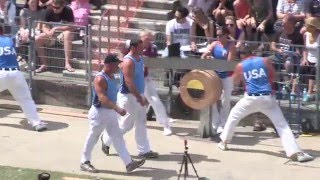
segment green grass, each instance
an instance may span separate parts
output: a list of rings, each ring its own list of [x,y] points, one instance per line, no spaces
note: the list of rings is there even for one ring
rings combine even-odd
[[[91,176],[82,175],[72,174],[57,172],[48,171],[33,169],[20,168],[4,166],[0,166],[0,180],[35,180],[39,179],[37,177],[39,173],[46,172],[50,174],[51,176],[50,180],[62,180],[63,177],[67,177],[80,178],[94,180],[112,180],[110,179],[102,178]]]

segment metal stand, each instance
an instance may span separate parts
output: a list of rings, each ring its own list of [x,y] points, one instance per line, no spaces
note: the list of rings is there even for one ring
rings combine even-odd
[[[197,173],[197,170],[195,168],[190,156],[188,153],[187,140],[184,140],[185,149],[184,153],[183,158],[179,172],[178,179],[179,180],[182,173],[182,169],[184,169],[184,179],[186,179],[189,174],[188,169],[188,162],[189,160],[197,177],[199,180],[199,177]]]

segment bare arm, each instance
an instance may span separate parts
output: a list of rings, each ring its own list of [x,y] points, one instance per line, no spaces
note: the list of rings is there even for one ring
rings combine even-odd
[[[268,1],[269,7],[268,11],[268,15],[267,16],[264,20],[264,21],[261,22],[261,24],[266,25],[267,22],[273,19],[273,13],[272,2],[269,0]]]
[[[240,82],[241,82],[243,78],[242,73],[242,66],[240,62],[235,68],[234,72],[233,72],[232,76],[234,83],[235,86],[238,86]]]
[[[208,56],[209,56],[214,48],[214,47],[216,43],[214,42],[213,42],[208,46],[207,51],[202,54],[201,59],[206,59],[207,57]]]
[[[117,107],[117,105],[110,100],[105,94],[104,92],[108,89],[107,84],[105,80],[102,76],[97,76],[94,81],[94,87],[98,97],[102,105],[103,105],[111,109],[114,109],[114,111]]]
[[[167,46],[171,45],[171,35],[166,35],[166,44]]]
[[[276,71],[271,60],[267,58],[265,58],[264,61],[267,67],[269,74],[269,79],[270,83],[273,83],[275,80],[276,75]]]

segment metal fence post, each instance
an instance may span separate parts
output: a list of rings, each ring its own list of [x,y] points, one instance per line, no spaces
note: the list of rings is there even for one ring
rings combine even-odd
[[[88,100],[87,104],[89,107],[92,101],[92,50],[91,52],[92,48],[91,42],[92,34],[92,27],[91,25],[87,25],[89,26],[85,29],[87,29],[88,33],[87,32],[88,35],[86,39],[87,39],[87,47],[86,47],[88,63],[87,70],[88,90],[87,88],[88,94]],[[99,64],[100,66],[100,63]]]
[[[34,36],[32,36],[32,31],[33,33],[34,27],[33,29],[34,21],[33,23],[31,17],[29,17],[28,20],[28,25],[29,35],[28,33],[29,38],[28,55],[28,65],[29,81],[29,88],[31,92],[32,95],[33,93],[32,94],[33,84],[33,72],[32,74],[33,68],[34,54],[35,49],[34,46]]]
[[[316,113],[315,128],[316,126],[318,130],[320,129],[319,114],[319,87],[320,83],[319,82],[320,78],[319,77],[320,73],[319,72],[320,64],[318,61],[316,70]],[[319,57],[320,55],[320,50],[319,52]],[[317,48],[320,49],[320,47]]]

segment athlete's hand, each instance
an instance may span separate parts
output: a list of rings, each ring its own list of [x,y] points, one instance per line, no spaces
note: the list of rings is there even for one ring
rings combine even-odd
[[[148,102],[145,97],[140,95],[141,96],[137,97],[137,100],[141,106],[147,106],[148,104]]]
[[[127,114],[127,111],[124,109],[117,106],[115,109],[115,110],[119,115],[123,116]]]

